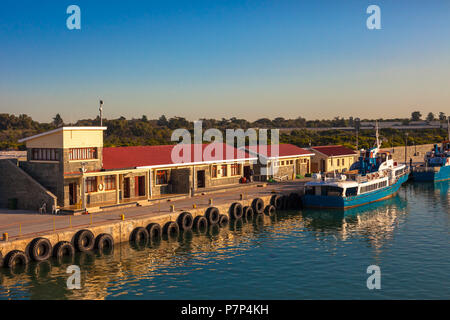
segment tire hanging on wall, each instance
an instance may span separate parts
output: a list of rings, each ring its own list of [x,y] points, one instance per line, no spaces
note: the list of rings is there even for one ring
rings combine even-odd
[[[147,244],[149,239],[149,235],[146,229],[142,227],[138,227],[134,229],[130,235],[130,240],[133,244],[140,245],[145,245]]]
[[[17,266],[21,266],[25,267],[28,263],[28,258],[26,254],[22,251],[18,250],[11,250],[5,257],[4,262],[4,266],[9,268],[14,270]]]
[[[251,205],[254,212],[254,213],[258,214],[262,214],[264,210],[264,201],[260,198],[256,198],[252,201],[252,205]]]
[[[53,257],[59,262],[57,263],[62,263],[65,257],[69,257],[73,258],[75,254],[75,248],[72,243],[71,243],[67,241],[60,241],[54,246],[53,251]]]
[[[220,216],[220,212],[219,212],[218,208],[214,207],[210,207],[206,210],[205,215],[205,217],[208,221],[209,226],[210,225],[217,224],[219,220]]]
[[[103,234],[98,235],[95,240],[95,249],[99,251],[100,254],[106,253],[110,253],[113,251],[114,247],[114,241],[113,237],[109,234],[105,233],[101,233]]]
[[[163,227],[163,235],[169,238],[174,238],[178,236],[179,234],[179,228],[178,224],[172,221],[168,221]]]
[[[197,232],[202,233],[206,233],[206,232],[208,229],[208,223],[207,219],[203,216],[196,216],[194,219],[193,225],[193,229]]]
[[[223,215],[220,215],[219,221],[218,223],[220,227],[226,227],[229,223],[229,219],[227,215],[221,214]]]
[[[246,219],[248,221],[253,219],[254,211],[252,207],[250,206],[245,206],[243,209],[243,219]]]
[[[190,212],[182,212],[177,218],[177,223],[180,229],[184,231],[191,230],[193,225],[193,218]]]
[[[274,206],[275,206],[276,209],[282,209],[282,203],[283,205],[282,196],[278,195],[273,195],[271,198],[270,204]]]
[[[149,239],[152,241],[158,241],[161,239],[162,235],[162,230],[161,226],[157,223],[149,223],[151,224],[147,225],[146,229],[149,235]]]
[[[51,257],[52,253],[52,246],[49,240],[45,238],[40,237],[32,240],[30,244],[28,249],[29,255],[34,261],[38,262],[46,260]]]
[[[271,205],[267,205],[264,210],[264,212],[266,215],[271,217],[275,215],[276,211],[276,210],[275,206]]]
[[[74,238],[74,245],[76,249],[80,252],[85,252],[90,251],[94,248],[95,240],[94,234],[89,230],[84,229],[77,232]]]
[[[237,202],[236,202],[232,204],[229,209],[229,215],[230,219],[239,219],[242,217],[243,213],[243,207],[241,203]]]

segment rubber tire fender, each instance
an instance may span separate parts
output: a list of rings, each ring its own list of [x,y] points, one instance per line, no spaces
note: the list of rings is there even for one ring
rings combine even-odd
[[[219,220],[220,221],[218,223],[220,227],[226,227],[229,223],[229,217],[227,215],[221,214]]]
[[[11,250],[6,256],[4,260],[4,266],[7,267],[11,268],[15,267],[18,262],[24,265],[27,265],[29,261],[27,256],[23,251],[17,250]]]
[[[206,210],[205,215],[205,217],[208,221],[209,226],[210,225],[217,224],[219,220],[220,216],[220,212],[219,212],[218,208],[214,207],[210,207]]]
[[[236,202],[232,204],[229,209],[229,217],[232,219],[239,219],[242,217],[243,213],[243,207],[241,203],[237,202]]]
[[[271,205],[267,205],[264,210],[264,212],[267,216],[271,216],[270,217],[275,215],[276,211],[276,210],[275,206]]]
[[[149,239],[149,235],[146,229],[142,227],[136,227],[132,232],[130,236],[130,241],[137,244],[143,242],[143,243],[147,244]]]
[[[152,240],[160,240],[162,236],[162,230],[161,226],[157,223],[150,223],[146,228],[149,235],[149,238]]]
[[[194,230],[200,232],[206,233],[206,232],[208,229],[208,220],[203,216],[196,216],[194,219],[193,226]]]
[[[262,214],[264,210],[264,201],[260,198],[256,198],[254,199],[253,199],[252,203],[251,207],[252,206],[254,213],[258,214]]]
[[[105,233],[101,233],[103,234],[98,235],[95,240],[95,249],[102,251],[106,248],[113,250],[114,248],[114,241],[113,237],[109,234]]]
[[[74,245],[77,250],[81,252],[85,252],[90,251],[94,248],[95,243],[95,239],[94,235],[90,230],[84,229],[77,232],[74,238]],[[88,240],[88,244],[84,244],[84,239]]]
[[[31,259],[37,262],[43,261],[46,260],[51,257],[52,253],[52,246],[49,240],[45,238],[39,237],[32,240],[29,247],[29,255]],[[42,249],[44,251],[41,253]]]
[[[253,218],[254,212],[253,208],[250,206],[245,206],[243,209],[243,218],[246,218],[248,220]]]
[[[74,245],[70,242],[66,241],[60,241],[54,246],[53,251],[53,257],[57,259],[60,259],[65,256],[74,256],[75,254],[75,249]],[[70,254],[65,254],[67,252]]]
[[[163,227],[163,235],[164,235],[168,237],[174,237],[179,235],[179,228],[178,224],[172,221],[168,221]]]
[[[177,218],[177,223],[180,229],[183,230],[191,230],[193,225],[193,218],[190,212],[182,212]]]

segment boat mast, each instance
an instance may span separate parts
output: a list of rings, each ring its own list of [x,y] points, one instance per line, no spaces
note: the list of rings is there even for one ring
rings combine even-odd
[[[378,121],[376,121],[376,141],[377,149],[380,149],[379,134],[378,125]]]

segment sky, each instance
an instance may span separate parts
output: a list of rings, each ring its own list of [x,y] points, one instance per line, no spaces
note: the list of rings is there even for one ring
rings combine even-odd
[[[2,0],[0,6],[0,113],[27,114],[40,121],[49,121],[58,112],[67,123],[97,116],[99,99],[104,100],[104,117],[109,118],[138,118],[145,114],[149,118],[181,116],[189,119],[235,117],[251,120],[266,117],[329,119],[336,117],[387,118],[408,117],[412,111],[450,113],[450,1],[387,0],[295,1],[282,0],[260,1],[207,0],[113,1],[76,0],[38,1]],[[369,30],[366,26],[367,6],[377,4],[381,10],[381,30]],[[81,10],[81,30],[69,30],[66,25],[68,5],[77,4]]]

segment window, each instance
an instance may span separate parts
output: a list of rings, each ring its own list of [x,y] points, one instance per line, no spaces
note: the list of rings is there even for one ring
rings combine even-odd
[[[71,148],[69,151],[69,160],[82,160],[97,159],[97,148]]]
[[[240,164],[232,164],[231,167],[231,176],[236,176],[240,175]]]
[[[212,178],[217,178],[217,165],[213,165],[211,169],[211,174]]]
[[[97,177],[87,177],[85,182],[86,188],[86,192],[88,193],[97,192]]]
[[[341,165],[340,164],[340,159],[337,159],[337,166]]]
[[[167,184],[168,182],[168,170],[158,170],[156,173],[156,184],[159,185]]]
[[[30,160],[50,161],[58,161],[58,153],[57,149],[51,148],[33,148],[32,151],[31,157],[32,159]]]
[[[222,165],[221,167],[222,173],[222,177],[226,177],[228,176],[227,171],[227,165]]]
[[[111,176],[105,176],[104,179],[104,184],[105,190],[114,190],[116,187],[116,179],[114,175],[109,175]]]
[[[294,164],[294,160],[290,160],[290,164],[293,165]]]
[[[281,165],[284,166],[285,162],[283,161],[281,161]]]
[[[355,187],[349,187],[351,188],[347,188],[346,191],[346,195],[347,197],[352,196],[356,196],[357,194],[357,189],[359,188]]]

